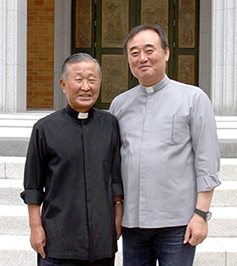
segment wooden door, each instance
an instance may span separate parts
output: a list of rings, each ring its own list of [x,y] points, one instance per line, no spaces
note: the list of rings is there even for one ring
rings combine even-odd
[[[111,102],[114,97],[139,83],[132,75],[129,69],[126,57],[123,54],[123,42],[131,28],[144,23],[156,23],[161,25],[165,31],[168,37],[171,54],[169,62],[167,66],[167,73],[169,77],[180,81],[186,83],[198,85],[198,64],[199,0],[96,0],[72,0],[72,53],[81,52],[86,52],[90,54],[100,62],[102,69],[102,79],[101,92],[96,104],[97,108],[108,109]]]

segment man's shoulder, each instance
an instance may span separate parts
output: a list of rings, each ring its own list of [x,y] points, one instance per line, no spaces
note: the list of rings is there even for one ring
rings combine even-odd
[[[111,107],[119,106],[120,107],[126,105],[130,105],[137,96],[138,96],[139,92],[139,86],[141,85],[138,85],[120,94],[114,98],[111,104]],[[110,109],[111,111],[111,108]]]
[[[62,112],[63,114],[65,110],[64,108],[59,110],[58,110],[51,113],[40,119],[36,122],[34,126],[42,126],[47,123],[56,122],[58,118],[60,118],[62,114]]]
[[[140,84],[136,86],[130,89],[129,89],[126,91],[116,96],[113,101],[116,100],[122,100],[132,96],[133,95],[137,94],[138,90],[138,88],[140,85]]]
[[[177,91],[177,89],[184,90],[199,94],[205,94],[205,93],[201,88],[194,85],[188,84],[174,80],[170,79],[170,85],[176,89]]]
[[[107,110],[103,110],[95,108],[93,108],[94,110],[94,120],[95,118],[98,124],[103,125],[104,129],[107,130],[110,128],[117,130],[118,124],[117,118],[111,113]]]
[[[112,114],[107,110],[103,110],[95,108],[94,109],[95,114],[99,117],[101,117],[105,119],[106,119],[110,120],[108,119],[116,120],[116,119],[113,114]]]

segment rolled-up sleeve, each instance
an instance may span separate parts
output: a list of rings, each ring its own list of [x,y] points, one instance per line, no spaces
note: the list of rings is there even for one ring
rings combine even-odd
[[[206,94],[202,93],[198,97],[193,107],[192,113],[191,126],[191,132],[193,148],[195,156],[195,169],[197,180],[197,192],[209,191],[221,184],[221,183],[218,177],[220,166],[220,155],[215,118],[210,100],[209,99]]]
[[[23,200],[26,204],[36,204],[40,205],[43,201],[44,197],[45,177],[44,155],[45,154],[44,143],[44,139],[42,135],[36,125],[33,128],[28,148],[25,166],[24,175],[24,191],[20,195]]]

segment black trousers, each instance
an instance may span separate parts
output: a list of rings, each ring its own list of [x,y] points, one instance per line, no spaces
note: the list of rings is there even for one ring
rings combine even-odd
[[[113,258],[109,258],[97,260],[92,262],[83,260],[64,259],[57,259],[49,258],[43,259],[39,254],[38,256],[38,266],[114,266],[114,256]]]

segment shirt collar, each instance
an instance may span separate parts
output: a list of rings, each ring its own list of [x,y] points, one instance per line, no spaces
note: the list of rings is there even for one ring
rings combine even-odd
[[[85,120],[92,116],[93,110],[93,108],[91,108],[88,112],[88,117],[84,118],[80,118],[79,113],[79,112],[75,110],[68,104],[67,105],[65,109],[66,112],[71,116],[77,119],[81,120],[81,119]]]
[[[158,91],[162,89],[168,85],[169,81],[169,79],[167,75],[165,75],[165,76],[161,81],[156,84],[154,84],[154,85],[147,88],[145,86],[141,85],[142,87],[142,91],[147,94],[153,93]]]

